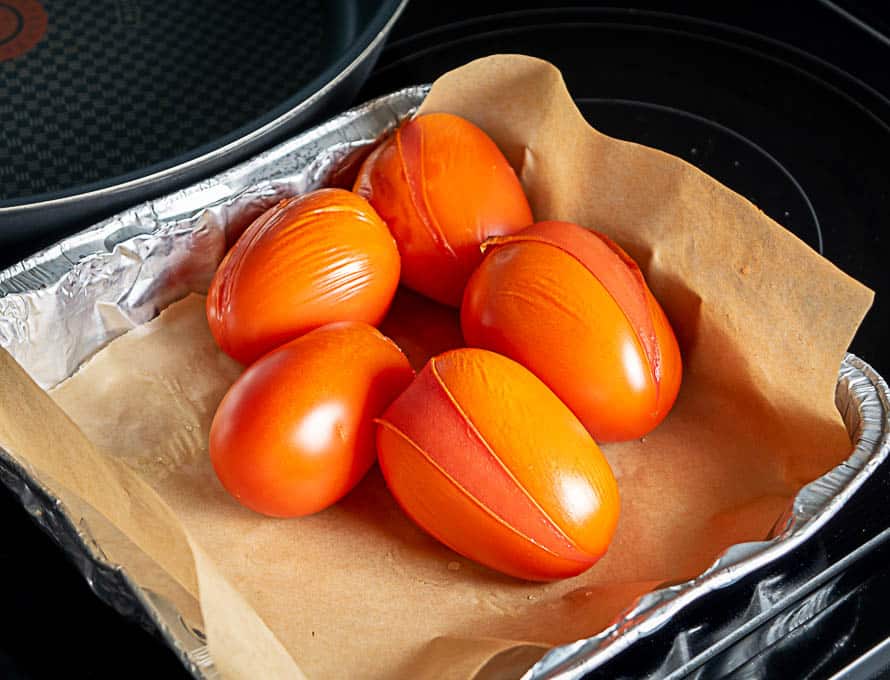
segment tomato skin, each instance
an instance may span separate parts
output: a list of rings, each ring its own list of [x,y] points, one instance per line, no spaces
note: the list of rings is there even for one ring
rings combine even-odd
[[[535,376],[513,360],[485,350],[465,348],[450,351],[432,359],[378,420],[377,443],[379,464],[390,489],[402,509],[421,527],[455,551],[499,571],[522,579],[543,581],[575,576],[593,565],[607,549],[617,524],[619,508],[618,488],[608,464],[593,439],[567,407]]]
[[[472,123],[454,115],[435,113],[420,116],[404,124],[365,159],[353,188],[374,206],[395,236],[402,259],[402,284],[444,304],[459,306],[466,281],[481,259],[480,245],[487,237],[512,233],[533,223],[532,214],[518,178],[506,159],[491,139]]]
[[[464,346],[458,311],[452,307],[443,305],[404,287],[399,287],[387,315],[379,326],[380,330],[400,347],[415,370],[420,371],[430,358],[448,350]]]
[[[570,407],[598,442],[625,441],[645,435],[664,419],[676,399],[681,380],[682,364],[677,342],[666,316],[649,290],[635,263],[616,245],[600,235],[568,222],[543,222],[511,236],[486,242],[486,256],[466,287],[461,313],[462,330],[468,345],[487,348],[517,360],[538,376]]]
[[[248,364],[272,349],[312,329],[337,321],[360,321],[375,325],[384,317],[398,283],[400,263],[394,239],[372,207],[361,197],[343,189],[323,189],[285,200],[264,213],[248,227],[220,264],[208,291],[206,310],[211,333],[222,350],[238,361]]]
[[[413,371],[401,351],[375,328],[361,322],[341,322],[320,327],[270,352],[248,368],[230,388],[216,411],[210,430],[210,458],[217,475],[226,490],[240,503],[257,512],[276,517],[294,517],[318,512],[339,500],[353,488],[373,464],[375,454],[373,421],[412,380]]]

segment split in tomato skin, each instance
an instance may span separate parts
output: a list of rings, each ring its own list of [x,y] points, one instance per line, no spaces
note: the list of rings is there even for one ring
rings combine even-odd
[[[402,259],[402,284],[441,303],[458,307],[466,281],[481,259],[480,244],[488,237],[513,233],[531,224],[533,220],[529,204],[514,170],[492,140],[480,129],[465,119],[449,114],[435,113],[420,116],[407,122],[370,154],[360,169],[354,189],[374,206],[395,236]]]
[[[210,430],[210,459],[221,483],[239,503],[257,512],[276,517],[294,517],[315,513],[338,501],[356,485],[375,461],[374,421],[413,379],[413,369],[396,345],[371,326],[358,322],[342,322],[323,326],[267,354],[248,368],[230,388],[216,411]]]
[[[574,576],[591,567],[606,551],[616,527],[619,508],[618,488],[607,461],[580,422],[539,379],[513,360],[485,350],[463,348],[434,357],[378,420],[377,443],[380,468],[397,502],[416,523],[453,550],[503,573],[527,580],[545,581]]]
[[[486,241],[486,256],[467,284],[461,311],[462,330],[468,345],[490,349],[515,359],[541,378],[574,412],[598,442],[624,441],[646,435],[666,417],[678,395],[682,374],[682,362],[677,342],[668,320],[632,259],[610,240],[575,224],[545,221],[513,235]]]
[[[211,332],[222,350],[241,363],[248,364],[272,349],[317,327],[337,321],[360,321],[375,325],[383,319],[397,287],[400,271],[400,260],[395,242],[387,227],[369,204],[354,193],[340,189],[322,189],[281,202],[267,211],[248,227],[220,264],[209,288],[206,311]]]

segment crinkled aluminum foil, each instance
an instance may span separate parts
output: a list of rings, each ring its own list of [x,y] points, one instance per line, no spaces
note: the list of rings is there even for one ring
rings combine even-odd
[[[339,168],[411,114],[425,97],[428,87],[413,87],[367,103],[204,182],[125,211],[0,273],[0,342],[45,389],[55,385],[73,373],[83,361],[121,333],[156,316],[167,305],[193,291],[204,292],[232,234],[226,233],[239,216],[256,213],[281,198],[325,185]],[[524,680],[565,680],[589,673],[662,626],[693,603],[764,568],[812,537],[847,501],[885,459],[890,451],[890,391],[881,377],[856,356],[848,355],[840,368],[835,401],[857,446],[847,461],[801,490],[769,541],[733,545],[705,573],[688,582],[659,589],[644,596],[599,635],[552,650],[525,674]],[[122,567],[108,563],[81,518],[74,516],[31,473],[0,448],[0,479],[16,493],[28,511],[77,563],[96,594],[123,614],[159,631],[196,678],[217,677],[201,631],[188,624],[168,602],[133,582]],[[663,662],[658,674],[663,676],[682,668],[691,659],[684,641],[694,634],[700,642],[703,631],[681,630],[675,649]],[[747,611],[752,618],[766,610],[771,600],[759,589]]]
[[[282,198],[323,186],[348,159],[372,144],[418,107],[429,87],[408,88],[360,106],[223,173],[185,189],[129,209],[0,272],[0,342],[44,389],[52,387],[73,373],[82,362],[116,336],[155,317],[167,305],[193,291],[204,293],[226,248],[228,230],[246,214],[256,214]]]

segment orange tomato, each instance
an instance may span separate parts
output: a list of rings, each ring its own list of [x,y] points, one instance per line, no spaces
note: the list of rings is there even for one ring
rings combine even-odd
[[[445,351],[463,346],[459,313],[452,307],[443,305],[401,286],[397,291],[387,315],[379,327],[382,332],[400,347],[415,370],[420,370],[430,358]]]
[[[353,190],[369,200],[389,227],[396,239],[402,259],[402,282],[407,286],[442,303],[458,307],[466,281],[481,259],[480,245],[487,237],[512,233],[532,223],[532,214],[521,186],[512,168],[492,140],[473,124],[457,116],[437,113],[420,116],[402,125],[395,134],[373,151],[361,167]]]
[[[619,508],[618,490],[611,469],[592,438],[573,414],[539,379],[513,360],[485,350],[464,348],[447,352],[431,360],[377,422],[378,459],[389,488],[405,512],[426,531],[457,552],[504,573],[529,580],[549,580],[577,575],[595,563],[605,553],[616,527]]]
[[[374,462],[374,420],[411,381],[414,372],[397,346],[372,327],[360,322],[341,322],[318,328],[265,355],[246,370],[224,396],[213,419],[210,432],[210,457],[219,480],[231,495],[248,508],[274,517],[291,517],[315,513],[336,502],[356,485]]]
[[[211,332],[222,350],[242,363],[249,363],[268,351],[310,330],[335,321],[361,321],[376,325],[384,317],[398,283],[400,266],[397,248],[389,231],[371,206],[361,197],[343,189],[323,189],[283,201],[263,214],[251,224],[222,261],[213,279],[207,296],[206,309]]]
[[[580,419],[597,441],[619,441],[643,436],[662,421],[674,403],[680,386],[682,367],[678,345],[667,317],[649,290],[637,265],[615,244],[600,234],[566,222],[541,222],[520,233],[486,242],[486,256],[466,287],[461,314],[463,334],[468,344],[495,350],[520,362],[548,385]]]

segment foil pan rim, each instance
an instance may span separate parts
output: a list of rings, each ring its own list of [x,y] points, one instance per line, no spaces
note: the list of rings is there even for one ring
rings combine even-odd
[[[0,298],[6,292],[3,287],[25,272],[37,268],[49,262],[66,258],[66,251],[76,252],[79,246],[93,245],[100,238],[116,243],[115,233],[119,231],[129,222],[138,221],[147,210],[160,221],[164,212],[169,212],[178,197],[189,193],[194,189],[194,185],[124,210],[42,249],[18,262],[0,270]],[[425,84],[405,88],[389,95],[385,95],[333,117],[250,159],[212,176],[198,185],[204,194],[215,187],[236,183],[245,173],[255,166],[271,161],[289,149],[296,148],[309,141],[341,128],[363,110],[379,106],[385,106],[389,100],[403,98],[424,97],[431,85]],[[68,257],[69,262],[73,267],[79,261]]]
[[[167,600],[140,586],[130,577],[124,567],[107,559],[84,522],[75,522],[65,503],[40,481],[38,477],[0,446],[0,480],[19,498],[23,507],[42,530],[52,538],[73,562],[95,595],[121,615],[137,622],[148,632],[159,634],[191,675],[198,680],[217,680],[221,678],[209,655],[202,632],[195,630],[184,620]]]
[[[281,191],[307,190],[323,183],[332,166],[369,145],[416,109],[430,86],[415,86],[384,96],[346,112],[208,180],[125,211],[72,236],[0,272],[0,344],[19,354],[29,374],[43,368],[43,376],[34,376],[45,388],[71,373],[90,354],[132,326],[154,317],[162,307],[190,292],[187,286],[152,296],[136,286],[127,276],[162,276],[165,268],[182,262],[166,259],[170,252],[151,252],[149,247],[162,241],[169,251],[197,244],[212,250],[201,264],[217,261],[225,247],[226,219],[239,203],[274,201]],[[882,378],[862,360],[848,353],[838,375],[837,403],[857,447],[846,461],[801,490],[772,540],[730,546],[709,569],[690,581],[658,589],[643,596],[598,635],[552,649],[522,677],[529,680],[574,678],[589,672],[669,621],[676,613],[713,590],[730,585],[806,541],[841,508],[888,455],[890,392]],[[0,478],[16,493],[29,513],[60,545],[81,570],[94,592],[118,611],[158,630],[194,677],[211,679],[218,676],[200,633],[187,624],[169,602],[133,582],[124,568],[107,561],[83,522],[76,522],[65,506],[36,477],[0,448]],[[87,343],[65,348],[65,363],[29,352],[35,335],[77,334],[86,324],[99,325]],[[101,311],[76,309],[54,326],[41,325],[41,311],[62,314],[88,292],[90,307],[102,307]],[[116,287],[96,294],[94,288],[110,278]]]
[[[655,590],[641,596],[615,619],[614,623],[595,636],[554,648],[522,676],[522,680],[567,680],[581,677],[615,657],[639,639],[663,626],[682,609],[709,592],[729,586],[803,544],[828,522],[890,455],[890,389],[885,381],[870,365],[854,354],[847,353],[840,367],[836,400],[855,444],[849,457],[824,475],[804,486],[794,497],[791,509],[780,531],[769,540],[736,544],[729,547],[700,575],[688,581]],[[858,420],[851,429],[850,416]]]

